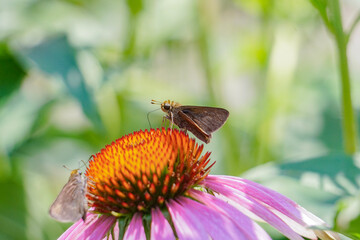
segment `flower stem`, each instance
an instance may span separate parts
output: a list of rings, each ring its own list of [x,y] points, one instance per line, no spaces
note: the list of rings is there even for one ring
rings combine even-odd
[[[352,107],[351,92],[350,79],[348,63],[347,54],[347,36],[344,31],[342,26],[342,22],[339,1],[337,0],[329,0],[329,12],[331,16],[330,20],[333,26],[334,34],[338,55],[338,62],[340,70],[341,75],[342,95],[342,110],[343,120],[342,124],[343,128],[343,133],[345,152],[349,154],[352,154],[356,152],[357,140],[357,130],[354,112]]]
[[[353,31],[357,25],[360,21],[360,11],[357,16],[353,22],[347,34],[346,38],[347,44],[348,42],[348,41]]]

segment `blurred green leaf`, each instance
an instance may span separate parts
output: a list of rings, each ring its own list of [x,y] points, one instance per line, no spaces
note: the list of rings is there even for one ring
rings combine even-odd
[[[299,179],[306,173],[313,173],[318,175],[322,179],[326,179],[330,180],[332,184],[339,189],[340,189],[349,195],[353,195],[351,193],[350,186],[345,185],[339,182],[337,178],[339,176],[344,177],[352,186],[359,190],[359,186],[357,180],[360,175],[360,169],[355,165],[354,158],[350,156],[340,153],[336,154],[332,154],[305,160],[297,162],[285,163],[278,166],[281,175],[283,175],[294,178]]]
[[[322,114],[323,121],[323,125],[319,134],[318,138],[322,143],[326,145],[327,148],[332,150],[333,151],[342,151],[343,146],[342,139],[341,119],[338,117],[338,113],[334,112],[335,110],[329,106]],[[331,131],[328,130],[331,129]]]
[[[17,60],[11,52],[6,43],[0,43],[0,100],[5,97],[9,95],[14,91],[19,88],[22,81],[25,75],[25,71]]]
[[[355,237],[356,235],[357,239],[360,239],[360,233],[356,233],[359,232],[360,226],[360,216],[357,217],[357,218],[350,222],[350,225],[348,229],[347,228],[347,232],[354,236]]]
[[[360,233],[349,233],[351,234],[346,234],[347,236],[353,238],[351,239],[359,240],[360,238]]]
[[[0,188],[3,193],[0,196],[0,239],[5,240],[27,239],[26,236],[26,218],[27,214],[26,207],[26,199],[23,182],[23,179],[17,168],[16,163],[12,163],[13,166],[11,175],[0,177]]]
[[[98,129],[103,130],[103,126],[95,104],[93,95],[88,90],[81,72],[80,71],[75,56],[75,50],[70,45],[66,37],[64,35],[56,38],[50,39],[34,47],[21,52],[27,60],[34,62],[38,67],[41,70],[46,73],[62,79],[70,94],[76,98],[80,103],[85,114],[94,124]]]
[[[41,103],[36,102],[32,101],[24,96],[20,91],[18,91],[12,95],[6,103],[1,106],[0,111],[0,130],[1,134],[0,143],[0,149],[7,155],[11,157],[12,154],[15,149],[22,145],[25,140],[26,142],[29,135],[29,133],[36,117],[41,106]]]

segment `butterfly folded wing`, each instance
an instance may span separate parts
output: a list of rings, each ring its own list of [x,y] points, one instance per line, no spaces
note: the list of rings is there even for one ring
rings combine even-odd
[[[81,218],[85,221],[87,209],[87,203],[85,195],[86,181],[82,178],[80,174],[75,175],[77,176],[71,176],[69,180],[65,185],[54,202],[51,206],[49,212],[50,216],[59,221],[64,222],[75,222]]]
[[[211,133],[215,131],[221,127],[226,121],[230,113],[226,110],[221,108],[206,107],[192,106],[181,106],[176,109],[181,119],[176,123],[180,128],[185,128],[191,132],[201,140],[207,143],[209,142],[211,137]]]
[[[192,119],[187,115],[184,113],[180,111],[179,114],[179,115],[182,119],[182,120],[181,124],[177,125],[181,128],[185,128],[183,129],[188,130],[191,132],[197,137],[201,140],[205,142],[205,143],[209,143],[210,142],[211,134],[206,132]]]
[[[223,126],[227,119],[230,113],[226,110],[221,108],[206,107],[190,106],[182,106],[178,108],[180,109],[179,110],[190,118],[202,128],[205,132],[210,133],[214,132],[222,126]]]

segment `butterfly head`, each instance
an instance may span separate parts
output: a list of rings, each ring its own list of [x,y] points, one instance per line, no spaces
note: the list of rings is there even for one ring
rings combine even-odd
[[[152,100],[151,103],[154,104],[160,105],[163,112],[168,113],[168,112],[172,112],[173,108],[175,108],[182,105],[180,105],[180,104],[174,101],[168,100],[167,100],[163,102],[158,101],[154,100]]]
[[[78,170],[80,169],[75,169],[71,171],[70,175],[72,176],[77,175],[81,175],[82,173]]]

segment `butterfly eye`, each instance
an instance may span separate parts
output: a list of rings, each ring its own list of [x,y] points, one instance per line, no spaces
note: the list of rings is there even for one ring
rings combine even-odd
[[[165,103],[163,107],[165,111],[166,109],[167,111],[170,110],[170,106],[171,108],[170,104],[166,103]]]

